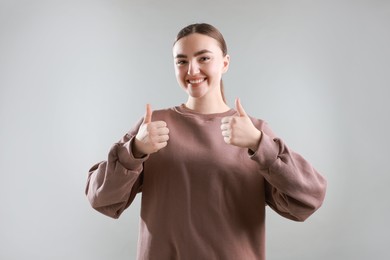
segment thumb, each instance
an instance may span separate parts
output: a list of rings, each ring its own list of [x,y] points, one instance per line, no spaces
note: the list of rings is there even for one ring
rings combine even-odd
[[[150,104],[146,104],[146,112],[144,117],[143,124],[151,123],[152,119],[152,109]]]
[[[243,107],[242,106],[239,98],[236,98],[235,103],[236,109],[240,117],[246,117],[247,115]]]

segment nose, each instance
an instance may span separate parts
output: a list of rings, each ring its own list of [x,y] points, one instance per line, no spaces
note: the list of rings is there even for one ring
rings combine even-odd
[[[188,68],[188,75],[195,75],[199,73],[200,72],[199,69],[199,64],[198,66],[197,62],[190,62]]]

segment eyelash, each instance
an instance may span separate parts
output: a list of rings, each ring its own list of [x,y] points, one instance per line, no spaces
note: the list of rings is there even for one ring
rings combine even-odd
[[[210,57],[201,57],[199,60],[203,62],[210,60]]]
[[[179,60],[175,63],[180,66],[181,65],[183,65],[187,63],[187,61],[183,60]]]
[[[180,66],[189,63],[185,60],[179,60],[175,63]],[[210,60],[212,58],[208,57],[200,57],[199,60],[201,62],[206,62]]]

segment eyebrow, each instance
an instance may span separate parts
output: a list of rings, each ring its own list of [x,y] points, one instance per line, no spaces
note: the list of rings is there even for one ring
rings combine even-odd
[[[194,55],[195,57],[206,53],[212,53],[212,52],[206,49],[202,50],[201,50],[194,53]],[[189,56],[182,54],[178,54],[174,57],[177,58],[186,58]]]

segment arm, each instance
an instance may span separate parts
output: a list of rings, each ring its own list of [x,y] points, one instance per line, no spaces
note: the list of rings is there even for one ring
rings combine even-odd
[[[133,157],[132,146],[135,139],[134,131],[127,134],[118,142],[112,146],[108,154],[108,159],[93,166],[89,171],[85,193],[92,207],[98,211],[106,215],[117,219],[121,214],[133,201],[137,193],[141,191],[142,185],[142,180],[143,162],[149,157],[137,158]]]
[[[287,218],[298,221],[303,221],[313,213],[321,206],[324,199],[326,188],[326,180],[301,156],[288,148],[284,142],[279,138],[277,138],[270,128],[263,121],[254,119],[249,117],[242,106],[239,99],[236,99],[236,105],[237,115],[223,118],[221,124],[222,134],[226,143],[247,149],[251,159],[255,161],[259,164],[260,173],[265,177],[265,191],[266,201],[268,205],[281,215]]]
[[[265,185],[266,201],[268,205],[281,215],[287,218],[298,221],[304,221],[322,205],[325,195],[327,182],[303,157],[290,149],[286,145],[280,138],[276,138],[274,134],[267,124],[263,123],[261,127],[262,133],[257,151],[251,155],[251,159],[257,162],[260,166],[260,171],[266,180]]]
[[[142,186],[143,166],[143,162],[149,158],[149,154],[154,153],[165,147],[169,138],[169,130],[166,125],[166,121],[152,121],[152,111],[151,106],[147,103],[145,117],[127,134],[117,143],[113,145],[108,155],[108,159],[95,165],[90,169],[86,189],[86,194],[93,208],[104,214],[117,219],[123,211],[131,204],[138,192],[141,192]]]

